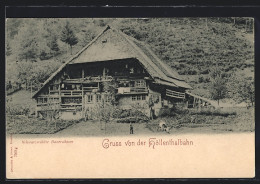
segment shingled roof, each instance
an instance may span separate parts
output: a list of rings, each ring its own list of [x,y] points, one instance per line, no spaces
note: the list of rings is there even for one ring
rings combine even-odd
[[[34,97],[60,72],[69,64],[86,63],[113,60],[131,58],[135,58],[139,60],[139,61],[151,76],[153,78],[157,80],[155,82],[164,84],[166,83],[171,84],[171,86],[187,88],[187,89],[191,88],[176,71],[175,71],[158,58],[146,44],[135,39],[131,37],[116,29],[107,26],[104,30],[87,45],[80,51],[74,56],[68,60],[55,72],[45,81],[43,85],[33,96]]]

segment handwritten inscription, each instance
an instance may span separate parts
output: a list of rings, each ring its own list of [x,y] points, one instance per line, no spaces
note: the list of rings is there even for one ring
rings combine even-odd
[[[136,141],[131,140],[121,141],[116,141],[111,139],[105,138],[107,139],[103,139],[102,143],[102,147],[106,149],[110,148],[111,147],[123,147],[121,146],[130,147],[143,146],[147,146],[150,148],[155,149],[155,147],[162,146],[193,146],[194,144],[192,140],[184,139],[169,139],[167,140],[155,138],[150,138],[147,140],[143,140],[139,139]]]
[[[14,172],[14,157],[17,157],[17,147],[14,152],[13,150],[13,145],[12,147],[13,143],[13,137],[11,133],[10,138],[10,143],[8,144],[12,145],[10,147],[10,171],[13,172]]]
[[[22,143],[25,144],[72,144],[73,142],[73,140],[22,140]]]

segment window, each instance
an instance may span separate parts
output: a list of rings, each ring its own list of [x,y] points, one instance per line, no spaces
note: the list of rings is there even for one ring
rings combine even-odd
[[[43,98],[43,103],[47,103],[48,102],[48,98]]]
[[[39,97],[37,102],[40,104],[45,103],[47,103],[48,99],[48,98],[43,97]]]
[[[72,98],[63,98],[62,101],[63,104],[81,104],[82,102],[82,98],[80,97],[75,97],[77,98],[74,97]]]
[[[59,89],[59,85],[55,84],[51,85],[50,86],[50,90],[58,90]]]
[[[101,94],[97,94],[96,98],[96,102],[101,102]]]
[[[55,103],[59,102],[59,98],[49,98],[50,103]]]
[[[109,72],[109,69],[108,68],[104,68],[103,71],[103,76],[107,76]]]
[[[158,103],[159,101],[159,96],[158,95],[154,95],[153,98],[154,103]]]
[[[146,100],[146,95],[133,95],[132,97],[132,101],[137,101]]]
[[[91,95],[87,95],[87,101],[88,103],[92,103],[93,101],[93,96]]]
[[[135,81],[135,87],[145,87],[145,81],[143,80],[137,80],[139,81]]]
[[[40,103],[38,104],[43,103],[43,99],[42,98],[38,98],[38,101],[36,102]]]
[[[137,99],[137,97],[136,96],[132,96],[132,101],[136,101]]]
[[[130,69],[130,74],[133,74],[134,72],[134,68],[132,66]]]
[[[111,96],[109,95],[104,95],[104,98],[105,102],[110,102],[111,100]]]

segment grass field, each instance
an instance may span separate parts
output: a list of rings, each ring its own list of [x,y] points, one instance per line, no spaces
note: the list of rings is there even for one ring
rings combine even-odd
[[[160,117],[154,120],[150,120],[149,122],[137,123],[133,124],[134,131],[134,135],[141,135],[168,134],[165,132],[157,131],[158,125],[162,119],[166,122],[167,126],[171,127],[169,134],[196,133],[213,133],[236,132],[254,132],[255,128],[254,111],[253,107],[249,109],[245,108],[226,108],[219,111],[202,111],[198,112],[190,110],[186,113],[181,114],[170,117],[171,116]],[[118,123],[112,120],[108,123],[100,122],[96,120],[92,120],[86,121],[82,120],[76,121],[72,121],[58,120],[51,122],[47,120],[43,120],[24,115],[10,115],[6,114],[6,131],[10,134],[55,134],[63,136],[105,136],[129,135],[130,129],[128,123]],[[30,107],[34,107],[35,102],[30,99],[30,94],[25,91],[19,91],[11,96],[12,100],[9,105],[21,107],[26,105]],[[193,122],[192,119],[196,119]]]
[[[231,115],[226,117],[222,116],[206,115],[197,115],[196,122],[191,123],[190,119],[186,117],[181,118],[183,119],[178,119],[171,117],[158,118],[147,123],[137,123],[133,124],[134,130],[134,135],[141,135],[168,134],[165,132],[157,131],[159,121],[164,120],[167,125],[171,127],[169,134],[196,133],[213,133],[236,132],[252,132],[255,130],[254,117],[252,114],[252,109],[240,109],[240,113],[237,115]],[[7,118],[7,132],[14,134],[55,134],[63,136],[105,136],[129,135],[130,129],[128,123],[118,123],[114,121],[111,121],[105,124],[104,122],[100,122],[96,120],[90,120],[86,121],[82,120],[78,121],[68,121],[58,120],[56,127],[54,122],[49,123],[47,120],[42,120],[34,118],[28,118],[24,116],[12,116],[11,118]]]

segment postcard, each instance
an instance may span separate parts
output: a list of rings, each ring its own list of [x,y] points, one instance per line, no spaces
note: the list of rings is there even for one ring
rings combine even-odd
[[[255,122],[254,47],[254,19],[249,17],[183,17],[179,18],[6,18],[6,83],[6,171],[8,179],[61,179],[128,178],[255,178]]]

